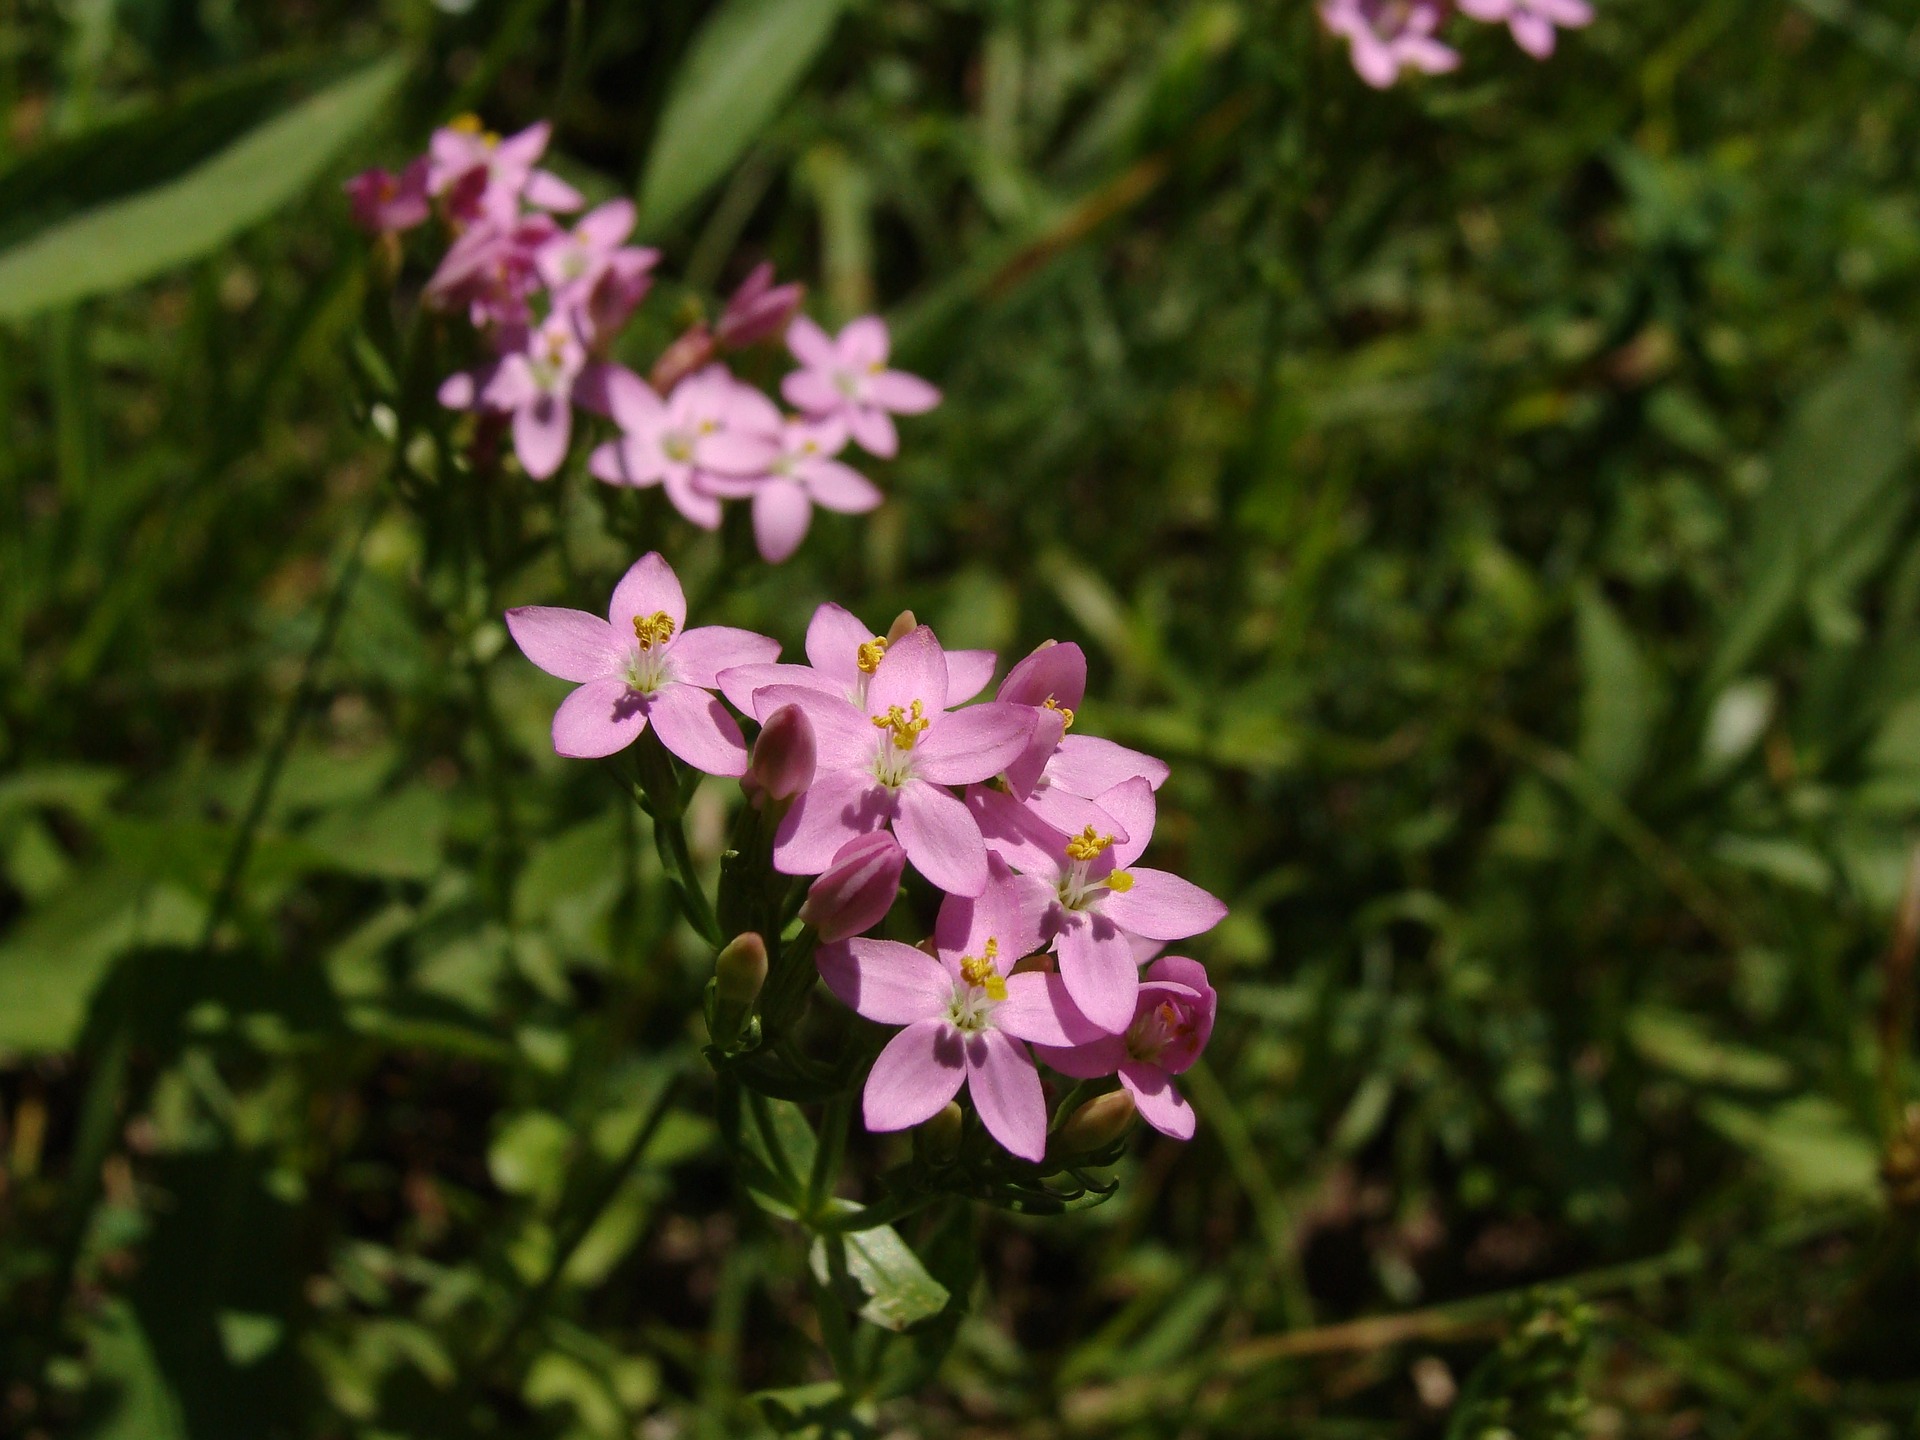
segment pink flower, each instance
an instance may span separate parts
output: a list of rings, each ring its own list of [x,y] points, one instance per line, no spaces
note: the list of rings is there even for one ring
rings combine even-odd
[[[421,157],[411,162],[398,176],[382,168],[372,168],[349,180],[344,188],[350,197],[353,219],[360,228],[372,234],[404,232],[429,219],[431,208],[427,188],[427,160]]]
[[[1354,68],[1366,83],[1381,90],[1394,84],[1404,68],[1437,74],[1453,70],[1459,63],[1459,54],[1435,37],[1447,14],[1447,0],[1324,0],[1320,13],[1326,28],[1349,41]]]
[[[787,329],[804,297],[804,286],[798,283],[775,286],[772,263],[764,262],[754,268],[728,301],[714,332],[714,338],[724,347],[735,349],[748,347],[775,338]]]
[[[777,641],[728,626],[684,629],[685,599],[676,575],[657,552],[638,559],[614,589],[607,620],[577,610],[539,606],[521,607],[505,613],[509,631],[526,656],[548,673],[579,685],[556,710],[552,730],[555,752],[572,758],[597,758],[615,753],[634,742],[650,724],[667,749],[691,766],[709,774],[737,777],[745,772],[749,753],[737,724],[712,693],[718,671],[734,665],[768,661],[779,651]]]
[[[570,230],[558,232],[539,249],[535,258],[539,275],[551,291],[556,308],[580,305],[623,254],[631,257],[625,262],[644,276],[658,260],[658,251],[624,246],[636,223],[636,208],[631,200],[620,198],[601,205],[586,213]]]
[[[814,419],[844,419],[854,441],[876,457],[891,458],[898,452],[897,433],[890,414],[920,414],[932,409],[941,401],[940,392],[925,380],[887,367],[891,339],[885,323],[873,315],[850,322],[834,339],[804,315],[796,318],[787,333],[788,346],[803,368],[786,376],[781,389],[788,402]]]
[[[1169,872],[1133,866],[1153,835],[1156,805],[1149,781],[1137,777],[1098,797],[1096,804],[1124,828],[1106,833],[1093,824],[1072,836],[1056,833],[1056,845],[1020,880],[1049,912],[1045,932],[1059,958],[1060,972],[1077,1006],[1092,1022],[1110,1033],[1121,1033],[1133,1019],[1140,984],[1135,944],[1183,939],[1209,930],[1227,914],[1226,905],[1194,884]]]
[[[1103,1036],[1073,1048],[1039,1047],[1040,1058],[1058,1072],[1080,1080],[1117,1073],[1123,1087],[1133,1096],[1140,1114],[1156,1129],[1176,1139],[1191,1139],[1195,1129],[1194,1112],[1173,1086],[1173,1077],[1189,1069],[1209,1042],[1218,1002],[1202,965],[1191,959],[1169,955],[1154,962],[1140,987],[1133,1016],[1123,1034]]]
[[[788,417],[771,433],[762,432],[763,455],[750,474],[731,481],[716,481],[709,487],[719,494],[747,493],[752,496],[754,529],[759,553],[770,564],[781,563],[796,551],[809,529],[814,504],[842,513],[863,513],[878,507],[884,496],[868,479],[834,457],[845,447],[847,430],[841,421],[817,421]]]
[[[772,685],[799,685],[846,699],[851,705],[865,711],[872,678],[889,647],[889,641],[842,607],[829,601],[818,607],[809,625],[804,647],[811,665],[786,664],[741,667],[721,675],[722,691],[738,709],[764,722],[774,707],[760,705],[755,692]],[[947,669],[949,706],[960,706],[977,696],[991,680],[995,662],[994,652],[982,650],[943,651]]]
[[[951,895],[941,904],[934,938],[938,959],[906,944],[881,940],[854,940],[825,946],[816,961],[827,986],[856,1012],[878,1023],[903,1026],[877,1057],[863,1092],[864,1119],[869,1131],[896,1131],[924,1122],[948,1104],[965,1085],[987,1131],[1013,1155],[1037,1163],[1045,1154],[1048,1109],[1026,1041],[1070,1048],[1093,1041],[1093,1035],[1066,998],[1057,975],[1008,972],[1039,940],[1035,914],[1024,907],[1005,867],[999,868],[977,901]]]
[[[427,302],[447,309],[466,308],[475,327],[511,327],[531,324],[531,298],[540,286],[537,259],[539,252],[557,232],[557,225],[547,216],[534,214],[506,224],[481,223],[470,227],[455,240],[426,284],[424,292]]]
[[[946,787],[976,782],[998,772],[1024,749],[1034,721],[1027,708],[994,702],[949,712],[949,673],[944,652],[932,631],[921,625],[890,645],[876,662],[863,707],[815,687],[775,684],[754,693],[755,704],[770,710],[789,703],[801,706],[814,726],[819,760],[812,786],[797,799],[776,833],[773,864],[784,874],[815,875],[826,869],[849,839],[881,829],[891,829],[917,870],[943,891],[976,897],[988,883],[987,851],[975,819]]]
[[[1546,59],[1555,51],[1556,27],[1579,28],[1592,24],[1596,14],[1586,0],[1458,0],[1460,10],[1472,19],[1488,23],[1505,23],[1521,48],[1537,59]]]
[[[434,196],[445,196],[451,217],[462,224],[484,219],[507,225],[517,217],[522,202],[539,209],[564,212],[579,208],[584,201],[577,191],[549,172],[535,168],[551,136],[551,125],[543,121],[507,138],[483,129],[478,118],[468,114],[433,132],[428,150],[428,189]]]
[[[797,916],[815,928],[825,943],[846,940],[863,933],[884,920],[898,895],[907,855],[888,831],[877,831],[849,841],[812,885]]]
[[[665,401],[630,373],[608,387],[607,398],[612,416],[624,434],[621,439],[601,444],[590,457],[590,472],[607,483],[641,488],[662,485],[670,502],[689,520],[705,529],[717,529],[721,518],[721,502],[712,485],[716,478],[751,472],[766,454],[764,442],[754,437],[779,420],[777,411],[764,395],[740,383],[721,365],[713,365],[679,382]]]
[[[1021,870],[1043,867],[1060,834],[1075,835],[1090,826],[1125,840],[1125,828],[1101,810],[1094,799],[1129,780],[1142,777],[1156,791],[1170,772],[1163,761],[1104,739],[1069,733],[1084,697],[1087,679],[1087,657],[1077,644],[1046,642],[1015,666],[996,693],[1000,701],[1034,707],[1037,723],[1026,751],[1009,765],[997,784],[969,787],[966,798],[991,848]]]
[[[515,450],[528,474],[537,481],[551,477],[564,461],[570,440],[573,394],[589,359],[567,314],[556,312],[527,338],[524,349],[513,349],[481,372],[456,374],[443,383],[438,396],[449,408],[484,408],[511,415]]]

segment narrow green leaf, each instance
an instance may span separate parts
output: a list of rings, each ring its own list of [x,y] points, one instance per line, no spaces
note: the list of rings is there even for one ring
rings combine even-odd
[[[391,57],[366,66],[247,133],[219,153],[170,180],[102,203],[19,241],[0,254],[0,318],[20,318],[138,282],[209,253],[302,193],[351,140],[375,119],[404,76],[408,62],[404,57]]]
[[[640,186],[640,226],[652,232],[670,221],[727,172],[757,138],[790,95],[829,39],[844,0],[725,0],[701,29],[675,78]]]
[[[809,1254],[816,1278],[831,1288],[868,1323],[898,1332],[939,1313],[948,1304],[949,1292],[928,1271],[897,1231],[891,1225],[818,1236]]]
[[[1583,680],[1578,756],[1591,774],[1609,789],[1621,794],[1630,788],[1643,769],[1661,701],[1656,678],[1628,628],[1598,589],[1584,584],[1576,596],[1576,624]]]

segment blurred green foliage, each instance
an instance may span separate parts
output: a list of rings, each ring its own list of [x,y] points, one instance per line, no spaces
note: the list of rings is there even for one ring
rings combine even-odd
[[[1489,29],[1457,75],[1379,96],[1358,85],[1302,0],[492,0],[274,5],[77,0],[0,19],[0,402],[0,1433],[30,1436],[830,1435],[1889,1437],[1920,1427],[1913,947],[1920,936],[1920,544],[1910,367],[1920,291],[1920,13],[1910,0],[1615,0],[1541,66]],[[663,1088],[696,1045],[707,954],[676,922],[642,823],[603,772],[553,758],[544,729],[558,688],[503,647],[503,603],[594,603],[638,547],[666,548],[707,616],[797,640],[821,599],[882,619],[909,605],[953,646],[1080,638],[1096,661],[1088,727],[1172,759],[1159,844],[1234,913],[1198,946],[1224,998],[1192,1146],[1136,1140],[1106,1207],[1052,1220],[943,1209],[905,1235],[809,1256],[792,1227],[738,1204],[709,1092]],[[392,504],[350,356],[367,275],[333,178],[416,150],[434,121],[475,106],[502,128],[553,115],[565,171],[593,194],[637,193],[676,276],[634,327],[638,358],[763,256],[813,283],[816,314],[890,313],[904,361],[948,391],[881,478],[893,501],[870,520],[827,518],[782,570],[586,482],[506,480],[421,524]],[[813,1286],[872,1309],[905,1263],[926,1317],[901,1332],[815,1333]],[[871,1399],[847,1413],[821,1348],[857,1348]],[[537,541],[479,572],[458,558],[492,536]],[[712,863],[720,797],[702,792],[689,823]]]

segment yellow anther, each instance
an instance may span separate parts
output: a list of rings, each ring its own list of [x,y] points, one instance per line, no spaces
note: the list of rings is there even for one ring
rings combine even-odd
[[[1081,834],[1070,839],[1066,848],[1069,859],[1080,862],[1091,861],[1109,847],[1114,839],[1111,835],[1098,835],[1092,826],[1088,825]]]
[[[1106,878],[1106,883],[1109,890],[1119,893],[1125,893],[1133,887],[1134,879],[1129,872],[1122,870],[1115,870]]]
[[[857,667],[863,672],[870,675],[876,671],[888,647],[888,641],[883,637],[876,637],[857,646]]]
[[[467,112],[452,118],[447,124],[446,128],[461,133],[478,135],[482,133],[484,128],[483,123],[477,113]]]
[[[910,714],[897,705],[891,707],[885,716],[871,718],[871,723],[878,728],[890,730],[894,746],[902,750],[912,749],[919,735],[930,726],[931,720],[924,715],[923,702],[914,699],[911,703]]]
[[[672,638],[675,628],[674,620],[663,611],[656,611],[650,616],[634,616],[633,626],[637,640],[643,650],[651,650],[655,645],[664,644]]]
[[[1071,730],[1075,717],[1075,709],[1060,705],[1053,696],[1049,695],[1043,703],[1043,708],[1056,711],[1063,717],[1063,731]]]
[[[962,977],[967,984],[984,990],[990,999],[1000,1002],[1006,998],[1007,990],[1005,979],[998,972],[996,963],[998,951],[997,939],[989,937],[984,946],[982,956],[963,955],[960,964]]]

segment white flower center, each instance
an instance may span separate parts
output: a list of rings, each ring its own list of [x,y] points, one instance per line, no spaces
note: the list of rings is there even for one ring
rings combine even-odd
[[[997,969],[998,942],[996,938],[988,937],[981,956],[964,955],[960,961],[961,979],[955,982],[948,1008],[948,1022],[965,1033],[976,1033],[990,1027],[990,1014],[1007,996],[1006,980]]]

